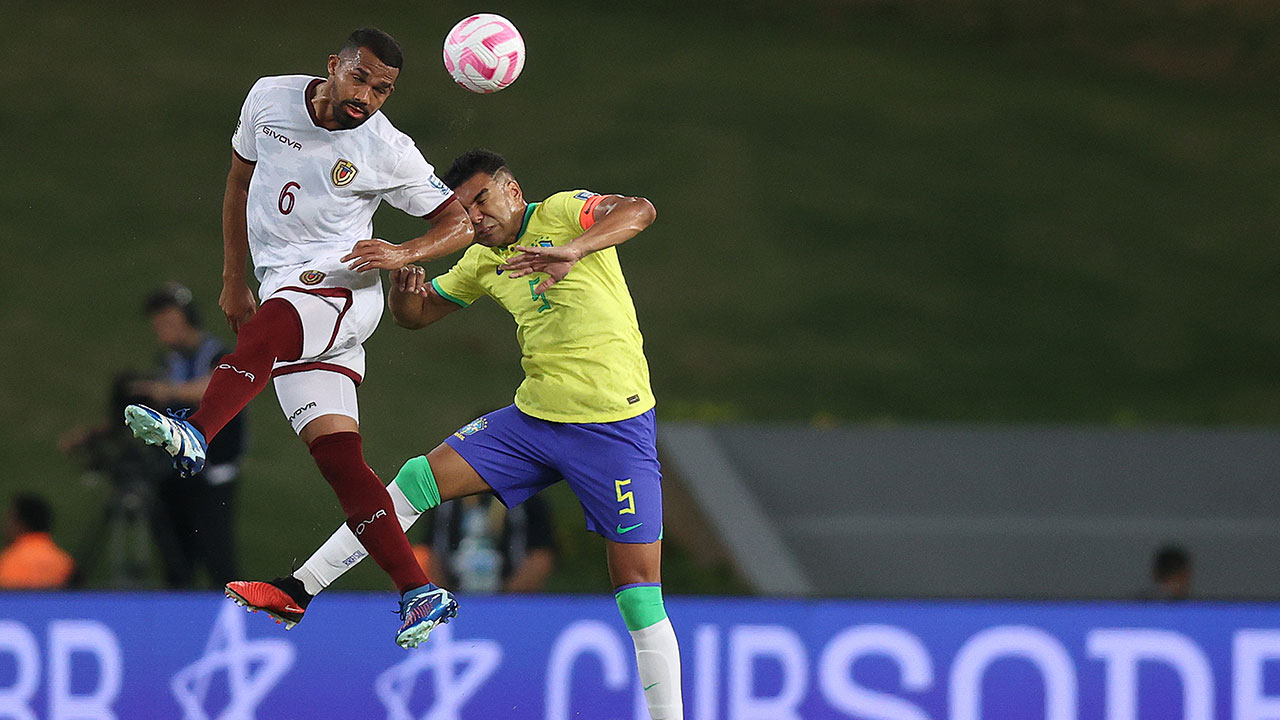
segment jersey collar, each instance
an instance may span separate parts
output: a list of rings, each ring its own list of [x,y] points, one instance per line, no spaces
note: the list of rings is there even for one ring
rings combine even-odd
[[[525,233],[532,214],[540,202],[533,202],[527,204],[519,231],[516,238],[516,242],[518,243]]]
[[[305,89],[303,100],[310,118],[315,126],[327,130],[321,123],[316,115],[315,110],[311,102],[316,92],[317,86],[324,81],[320,78],[315,78],[310,81]]]

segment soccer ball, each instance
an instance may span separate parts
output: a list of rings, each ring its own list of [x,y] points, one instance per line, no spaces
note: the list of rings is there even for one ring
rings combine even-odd
[[[509,20],[496,14],[482,13],[463,19],[450,30],[445,39],[443,53],[445,67],[456,82],[467,90],[478,93],[493,93],[511,85],[522,71],[525,60],[525,44],[519,32]]]

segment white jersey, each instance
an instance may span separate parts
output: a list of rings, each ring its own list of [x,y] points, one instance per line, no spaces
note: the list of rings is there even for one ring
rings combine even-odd
[[[329,130],[317,123],[310,100],[322,79],[301,75],[260,78],[245,99],[231,144],[235,153],[255,166],[248,194],[247,221],[249,245],[256,276],[261,282],[267,271],[290,268],[318,260],[344,256],[359,241],[373,237],[372,217],[382,200],[413,216],[430,217],[452,198],[452,191],[437,177],[412,140],[378,112],[353,129]]]

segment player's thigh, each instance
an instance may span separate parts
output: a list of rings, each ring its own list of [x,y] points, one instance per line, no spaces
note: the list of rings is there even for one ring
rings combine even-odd
[[[359,432],[359,424],[355,419],[347,415],[337,414],[325,414],[317,417],[306,423],[298,432],[299,438],[308,446],[315,440],[323,436],[343,432]]]
[[[607,562],[611,583],[614,588],[639,583],[661,583],[661,539],[653,542],[640,544],[607,541]]]
[[[485,493],[492,493],[493,489],[463,457],[446,443],[441,443],[427,455],[440,497],[442,502],[462,497]]]
[[[662,477],[657,455],[651,411],[639,417],[613,423],[564,425],[557,450],[556,467],[573,490],[584,510],[587,529],[610,541],[625,544],[647,544],[662,539]]]
[[[294,430],[308,444],[317,437],[335,432],[359,431],[359,414],[355,383],[347,374],[328,370],[308,370],[278,375],[273,380],[278,400],[282,410]]]
[[[384,300],[378,273],[357,273],[349,270],[336,257],[315,263],[315,267],[296,273],[270,273],[263,283],[264,301],[282,300],[292,305],[299,318],[303,339],[302,353],[296,361],[280,364],[284,366],[318,361],[343,365],[360,377],[364,372],[363,352],[352,354],[376,329],[383,311]]]
[[[485,414],[451,434],[432,454],[439,457],[449,478],[445,481],[450,488],[441,485],[441,474],[432,458],[431,463],[442,500],[458,496],[445,493],[473,494],[491,490],[506,507],[513,507],[560,479],[559,473],[549,464],[546,449],[551,440],[545,423],[526,416],[512,405]],[[487,488],[476,490],[478,478]]]

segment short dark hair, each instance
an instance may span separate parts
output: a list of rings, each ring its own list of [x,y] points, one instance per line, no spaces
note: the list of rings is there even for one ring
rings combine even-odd
[[[359,28],[352,32],[338,53],[339,55],[365,48],[371,51],[386,65],[393,68],[400,69],[403,63],[403,51],[399,43],[390,35],[375,28]]]
[[[53,515],[51,507],[45,499],[37,494],[24,493],[15,496],[12,500],[11,507],[17,519],[26,530],[33,532],[49,532],[53,524]]]
[[[188,287],[176,282],[168,282],[154,290],[144,299],[143,308],[144,314],[150,317],[170,308],[177,308],[181,310],[190,324],[197,327],[201,326],[199,314],[195,306],[193,293]]]
[[[501,155],[483,148],[478,148],[469,151],[455,158],[450,168],[442,179],[451,189],[455,189],[479,172],[483,172],[492,177],[501,170],[505,169],[510,172],[505,159]]]
[[[1176,574],[1188,571],[1191,563],[1190,554],[1180,546],[1170,544],[1162,547],[1155,554],[1152,570],[1154,577],[1158,580],[1164,580]]]

